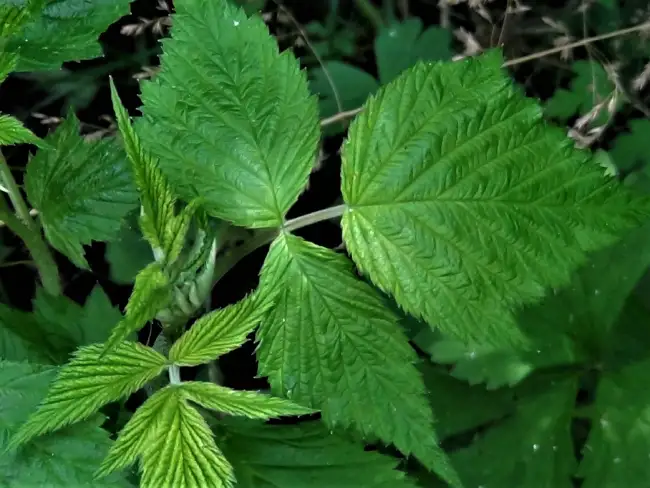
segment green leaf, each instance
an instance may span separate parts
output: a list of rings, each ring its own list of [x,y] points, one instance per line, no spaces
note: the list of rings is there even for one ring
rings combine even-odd
[[[38,409],[19,430],[10,442],[10,449],[25,443],[37,436],[57,430],[68,425],[88,418],[106,404],[126,397],[160,374],[166,366],[167,362],[166,358],[152,349],[134,342],[124,341],[104,357],[100,357],[103,345],[99,344],[83,347],[77,350],[72,360],[62,368],[58,377],[51,387],[47,396]]]
[[[614,141],[610,154],[617,168],[624,170],[629,170],[640,165],[647,167],[650,162],[650,139],[648,135],[650,132],[650,121],[643,119],[634,119],[629,122],[629,132],[618,135]]]
[[[93,420],[70,427],[53,434],[36,438],[16,451],[0,453],[0,485],[5,488],[45,487],[52,488],[86,487],[101,488],[129,486],[120,475],[114,475],[100,483],[93,481],[92,472],[98,465],[110,445],[109,434],[98,427],[98,422]],[[56,368],[37,366],[18,362],[0,361],[0,398],[12,399],[3,403],[0,409],[0,452],[6,447],[9,438],[34,410],[47,392],[49,384],[55,378]]]
[[[269,292],[279,293],[277,304],[258,330],[260,374],[267,375],[274,391],[301,404],[322,410],[323,419],[330,426],[354,426],[365,436],[376,435],[387,443],[393,443],[406,455],[413,454],[428,467],[453,482],[455,474],[447,468],[444,452],[438,446],[431,413],[424,394],[424,386],[415,365],[416,355],[398,325],[398,319],[386,305],[382,297],[370,286],[354,277],[351,264],[345,257],[291,235],[283,235],[274,241],[262,269],[260,293]]]
[[[113,472],[127,467],[135,463],[137,459],[145,450],[153,438],[160,430],[169,427],[164,424],[166,411],[173,410],[177,397],[177,389],[170,387],[166,387],[159,390],[147,399],[144,404],[139,407],[121,431],[116,441],[111,447],[107,455],[96,474],[97,478],[104,477]]]
[[[134,287],[126,307],[125,316],[113,329],[109,338],[104,347],[104,353],[114,347],[134,332],[140,329],[149,321],[155,318],[156,314],[170,303],[172,294],[171,285],[167,276],[157,262],[153,262],[136,275]]]
[[[539,107],[514,88],[502,70],[502,57],[496,50],[484,55],[452,63],[418,64],[371,98],[353,124],[343,150],[342,191],[347,207],[342,220],[345,243],[358,267],[381,289],[392,294],[404,310],[462,341],[485,345],[520,345],[528,343],[511,313],[520,305],[537,302],[548,288],[568,283],[572,271],[586,260],[585,254],[613,243],[621,233],[637,225],[647,214],[648,204],[612,179],[606,178],[585,152],[575,149],[562,130],[545,125]]]
[[[186,0],[176,5],[171,38],[164,42],[161,69],[154,80],[143,83],[142,93],[144,121],[139,127],[143,142],[158,157],[164,170],[174,178],[175,185],[187,200],[197,196],[203,197],[208,213],[240,226],[253,228],[274,227],[281,225],[288,210],[305,187],[317,154],[319,137],[316,99],[309,95],[306,78],[292,54],[288,52],[279,54],[277,45],[259,16],[249,18],[226,0]]]
[[[8,53],[4,51],[0,47],[0,83],[4,81],[15,69],[17,65],[18,59],[17,54],[13,53]]]
[[[161,253],[166,263],[173,263],[178,257],[182,249],[193,212],[193,208],[187,208],[176,216],[176,208],[177,202],[170,183],[160,169],[158,161],[154,158],[143,148],[139,138],[133,129],[127,113],[119,98],[114,84],[111,78],[111,94],[119,130],[125,145],[127,154],[134,171],[136,184],[140,193],[143,211],[140,221],[141,228],[145,237],[150,243],[155,252]]]
[[[14,361],[28,361],[43,364],[52,364],[57,358],[56,349],[53,345],[53,338],[41,329],[39,324],[34,315],[0,304],[0,359]]]
[[[573,63],[573,70],[576,75],[572,82],[569,90],[557,89],[552,97],[546,102],[544,112],[549,116],[564,122],[576,113],[584,115],[591,111],[596,105],[604,101],[616,88],[601,64],[593,61],[578,60]],[[611,116],[605,106],[593,121],[593,125],[603,125]]]
[[[44,142],[36,136],[18,120],[11,116],[0,114],[0,145],[9,145],[25,143],[34,144],[41,147],[45,146]]]
[[[515,415],[502,421],[475,440],[471,445],[452,454],[452,460],[467,487],[483,486],[488,487],[495,486],[525,488],[572,488],[574,485],[571,478],[576,467],[570,425],[577,389],[575,380],[562,380],[555,384],[535,385],[540,391],[521,399]]]
[[[206,363],[241,346],[246,341],[248,336],[264,317],[273,304],[273,300],[265,299],[258,294],[253,294],[232,305],[214,311],[203,316],[194,323],[189,331],[185,332],[174,344],[171,349],[169,355],[170,360],[179,365],[186,366],[192,366]]]
[[[133,284],[138,273],[153,261],[154,259],[150,245],[143,237],[139,230],[129,223],[130,219],[127,219],[115,240],[107,244],[105,255],[110,267],[110,279],[118,284],[128,285]]]
[[[230,415],[242,416],[255,419],[269,419],[282,416],[305,415],[316,413],[313,409],[302,406],[287,400],[251,391],[239,391],[217,385],[213,383],[192,381],[182,383],[181,388],[187,399],[207,409]]]
[[[158,428],[143,452],[142,463],[143,471],[141,484],[142,488],[201,488],[209,486],[216,488],[231,488],[235,482],[233,468],[216,445],[213,435],[203,417],[192,407],[184,399],[180,388],[171,386],[176,390],[176,394],[170,396],[170,400],[160,414],[162,418],[161,423],[162,428]]]
[[[401,73],[419,61],[437,61],[451,59],[452,55],[451,46],[452,36],[450,31],[444,28],[433,26],[422,32],[423,27],[422,22],[419,18],[409,18],[400,23],[395,23],[386,27],[382,28],[375,40],[375,49],[380,81],[382,85],[386,84],[394,80]]]
[[[40,330],[45,333],[56,350],[66,356],[80,346],[89,345],[106,341],[112,329],[122,319],[122,314],[113,306],[100,285],[96,285],[87,299],[83,307],[63,295],[56,296],[48,294],[41,288],[37,289],[36,296],[33,301],[34,319],[38,321]]]
[[[26,190],[30,203],[38,210],[47,240],[80,268],[88,268],[82,246],[95,241],[111,241],[120,229],[123,217],[137,205],[137,198],[123,154],[112,139],[90,142],[86,142],[79,134],[79,120],[70,112],[67,120],[45,139],[54,149],[46,150],[42,149],[28,162],[25,180]]]
[[[225,453],[235,467],[238,487],[245,488],[355,488],[416,488],[415,484],[406,478],[404,473],[396,469],[398,463],[395,459],[375,451],[365,451],[362,444],[352,442],[329,432],[318,422],[303,423],[298,426],[281,426],[263,425],[255,421],[235,422],[229,420],[225,425],[227,429],[226,441],[223,446]]]
[[[597,391],[592,430],[582,451],[583,459],[578,471],[578,476],[584,479],[583,488],[618,488],[626,486],[643,486],[650,477],[650,465],[648,461],[648,450],[650,446],[650,397],[647,386],[650,360],[646,359],[619,370],[607,372],[601,377]]]
[[[8,39],[5,47],[7,51],[19,54],[18,71],[58,70],[63,62],[91,59],[102,55],[102,50],[98,40],[99,36],[113,23],[129,13],[130,0],[96,0],[91,2],[74,0],[52,0],[47,2],[30,2],[34,4],[47,4],[40,12],[36,11],[20,30]]]
[[[421,363],[419,368],[423,375],[424,382],[433,411],[436,417],[436,431],[441,439],[471,430],[493,421],[501,419],[512,411],[514,404],[513,398],[514,394],[512,390],[507,389],[488,391],[483,386],[472,386],[465,382],[455,378],[428,363]]]
[[[321,118],[329,117],[343,110],[350,110],[358,108],[366,101],[367,97],[375,92],[379,88],[379,84],[375,78],[361,69],[339,61],[329,61],[320,66],[310,70],[310,90],[319,95],[319,109]]]

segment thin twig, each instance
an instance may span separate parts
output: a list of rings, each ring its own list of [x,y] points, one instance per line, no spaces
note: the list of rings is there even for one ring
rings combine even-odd
[[[571,49],[582,46],[588,45],[595,42],[628,34],[646,29],[650,29],[650,21],[638,25],[596,36],[584,39],[558,47],[552,48],[525,56],[506,61],[502,67],[509,67],[521,64],[561,52],[567,49]],[[354,117],[362,110],[362,107],[350,110],[343,111],[321,120],[321,127],[322,127]]]

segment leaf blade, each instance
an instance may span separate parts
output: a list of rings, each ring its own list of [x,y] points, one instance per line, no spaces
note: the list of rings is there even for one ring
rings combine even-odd
[[[501,70],[502,57],[496,51],[459,63],[419,64],[372,97],[353,125],[343,151],[343,196],[349,207],[343,216],[344,239],[355,262],[381,290],[391,293],[404,310],[462,341],[501,346],[524,345],[529,341],[516,324],[512,312],[519,305],[536,302],[544,295],[546,287],[566,285],[573,270],[585,261],[585,254],[614,243],[618,236],[646,219],[647,201],[608,179],[585,153],[575,150],[563,132],[543,124],[539,107],[516,91]]]
[[[86,419],[104,405],[129,395],[160,374],[167,364],[166,358],[152,349],[133,342],[124,341],[101,360],[102,344],[96,344],[78,349],[73,359],[61,369],[59,375],[36,412],[20,428],[12,439],[8,448],[13,449],[35,437],[61,428],[72,423]]]
[[[139,127],[143,140],[159,158],[165,171],[174,176],[185,200],[201,195],[210,214],[244,227],[274,227],[281,224],[287,211],[305,186],[317,153],[318,127],[316,99],[308,94],[306,79],[294,57],[288,52],[280,54],[261,19],[256,16],[250,18],[226,1],[189,0],[179,5],[174,18],[172,40],[165,42],[161,71],[153,82],[144,82],[142,90],[144,120]]]
[[[324,421],[333,429],[336,425],[353,426],[366,436],[379,436],[385,443],[393,443],[406,455],[413,454],[426,465],[454,484],[455,473],[448,469],[443,452],[438,445],[433,426],[433,420],[420,375],[413,365],[416,355],[398,326],[398,319],[386,306],[376,291],[353,275],[350,262],[335,253],[286,233],[273,243],[262,270],[260,289],[278,292],[277,305],[257,331],[259,368],[260,374],[268,376],[273,391],[306,406],[321,409]]]

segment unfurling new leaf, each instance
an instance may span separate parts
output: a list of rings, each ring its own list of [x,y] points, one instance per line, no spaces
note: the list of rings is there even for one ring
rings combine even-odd
[[[133,290],[126,307],[124,318],[116,325],[104,347],[104,352],[109,350],[132,333],[138,330],[155,317],[156,313],[168,305],[171,299],[171,285],[167,276],[158,263],[154,262],[143,269],[136,277]]]
[[[166,177],[161,171],[157,160],[143,148],[139,138],[133,129],[127,112],[120,100],[111,78],[111,94],[119,130],[134,172],[136,185],[140,194],[142,209],[140,224],[144,237],[148,240],[154,251],[154,255],[160,255],[164,264],[172,264],[178,257],[182,249],[192,216],[196,205],[185,207],[178,216],[176,211],[177,201],[170,184]]]

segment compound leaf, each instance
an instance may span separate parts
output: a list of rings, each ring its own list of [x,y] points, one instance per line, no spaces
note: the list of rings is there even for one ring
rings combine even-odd
[[[575,149],[563,131],[546,125],[535,102],[522,96],[501,70],[503,59],[496,50],[481,56],[453,63],[418,64],[372,97],[353,124],[343,151],[343,197],[348,206],[343,216],[344,240],[356,264],[383,290],[391,293],[404,310],[464,342],[502,346],[521,345],[529,341],[517,326],[512,311],[520,305],[538,301],[548,288],[567,284],[571,272],[586,260],[586,253],[612,244],[622,233],[639,224],[647,214],[648,204],[611,178],[606,178],[587,153]]]
[[[650,475],[650,466],[648,462],[648,449],[650,445],[650,397],[647,386],[650,361],[646,359],[632,364],[620,370],[606,372],[601,378],[597,390],[592,429],[582,452],[583,458],[578,471],[578,476],[584,479],[583,488],[618,488],[624,486],[643,486]]]
[[[301,404],[322,410],[323,419],[331,426],[354,426],[365,436],[376,435],[385,442],[394,444],[407,455],[412,453],[431,469],[453,482],[455,473],[448,470],[444,454],[437,443],[431,411],[426,399],[421,377],[414,365],[416,355],[398,325],[398,319],[386,305],[382,297],[370,286],[354,277],[351,264],[345,257],[291,235],[281,235],[272,245],[262,270],[260,292],[266,290],[278,293],[277,304],[258,329],[260,374],[267,375],[274,391]]]
[[[576,467],[570,425],[571,418],[577,392],[577,386],[575,380],[563,380],[554,384],[550,383],[542,385],[541,392],[522,396],[516,412],[512,417],[505,419],[476,439],[471,445],[452,454],[452,460],[466,486],[502,486],[522,488],[570,488],[574,486],[571,478]]]
[[[120,228],[123,219],[137,204],[137,197],[124,155],[112,139],[87,142],[79,135],[79,122],[72,112],[67,119],[45,140],[53,149],[42,149],[28,162],[25,180],[27,195],[32,206],[38,210],[47,240],[80,268],[89,268],[84,255],[83,246],[94,241],[111,241]]]
[[[281,225],[286,213],[305,186],[316,157],[319,137],[316,99],[308,94],[306,78],[295,58],[288,52],[279,54],[277,45],[259,16],[249,18],[226,0],[185,0],[176,6],[171,39],[164,41],[160,72],[154,80],[143,83],[142,92],[144,121],[139,127],[145,145],[159,157],[162,167],[171,175],[185,198],[203,197],[207,212],[243,227],[273,227]]]
[[[133,129],[127,112],[120,100],[112,79],[110,83],[113,106],[115,112],[119,130],[126,148],[126,152],[134,171],[136,185],[141,196],[142,212],[140,223],[144,236],[150,243],[155,252],[161,253],[166,262],[173,263],[181,252],[192,215],[192,209],[187,209],[177,215],[176,208],[177,202],[170,183],[160,169],[158,161],[154,158],[143,148],[139,138]]]
[[[260,299],[263,295],[253,294],[236,303],[204,315],[193,324],[189,331],[185,332],[174,344],[171,349],[169,355],[170,360],[179,365],[190,366],[206,363],[241,346],[246,341],[249,334],[265,316],[273,304],[273,300],[265,299]]]
[[[57,379],[52,385],[46,397],[37,410],[17,432],[10,442],[11,448],[17,447],[35,437],[61,428],[73,423],[86,419],[110,402],[126,397],[160,374],[166,366],[167,362],[166,358],[152,349],[134,342],[124,341],[108,354],[101,358],[102,344],[96,344],[79,348],[70,362],[62,367]]]
[[[193,382],[183,382],[181,387],[187,399],[207,409],[230,415],[242,416],[255,419],[268,419],[281,416],[304,415],[315,413],[315,411],[287,400],[251,391],[239,391],[217,385],[213,383],[191,381]]]
[[[11,400],[3,402],[0,411],[0,486],[7,488],[41,487],[56,488],[78,487],[113,488],[130,486],[121,476],[116,474],[98,483],[93,480],[92,471],[98,466],[110,443],[108,433],[99,428],[97,420],[92,420],[68,427],[58,432],[45,436],[41,436],[22,446],[19,450],[11,452],[2,452],[13,433],[27,418],[46,395],[49,385],[56,375],[56,368],[38,366],[20,362],[0,361],[0,398]]]
[[[377,452],[365,451],[362,444],[352,442],[328,431],[320,422],[303,423],[298,426],[283,426],[264,425],[255,421],[239,419],[229,420],[225,425],[227,434],[223,446],[225,453],[234,466],[237,479],[237,486],[243,488],[329,488],[334,486],[338,488],[416,488],[415,484],[408,479],[403,472],[396,469],[398,463],[395,459]]]
[[[234,486],[235,480],[232,466],[217,447],[211,430],[201,415],[187,403],[180,389],[170,385],[175,391],[160,413],[163,417],[160,421],[162,428],[157,429],[143,452],[142,461],[143,472],[141,484],[142,488],[203,488],[208,486],[216,488],[228,488]]]
[[[97,39],[108,27],[124,15],[128,15],[130,0],[108,0],[79,2],[78,0],[56,0],[44,2],[37,0],[26,3],[31,4],[30,15],[21,21],[21,28],[7,39],[5,47],[6,51],[19,54],[17,70],[23,72],[28,71],[57,70],[66,61],[91,59],[102,55],[102,49]],[[42,7],[37,9],[32,6]]]
[[[157,313],[170,303],[172,294],[171,284],[168,277],[157,262],[152,262],[136,275],[134,287],[126,307],[125,314],[121,321],[115,326],[104,347],[104,352],[108,351],[131,334],[138,330],[155,317]]]
[[[132,465],[142,453],[159,430],[167,428],[164,424],[165,411],[174,408],[177,392],[175,388],[166,387],[159,390],[146,400],[137,410],[121,431],[117,439],[110,449],[96,474],[97,478],[104,477],[112,472]]]
[[[13,117],[8,115],[0,114],[0,145],[9,145],[25,143],[34,144],[41,147],[45,146],[44,142],[23,125],[20,121]]]

